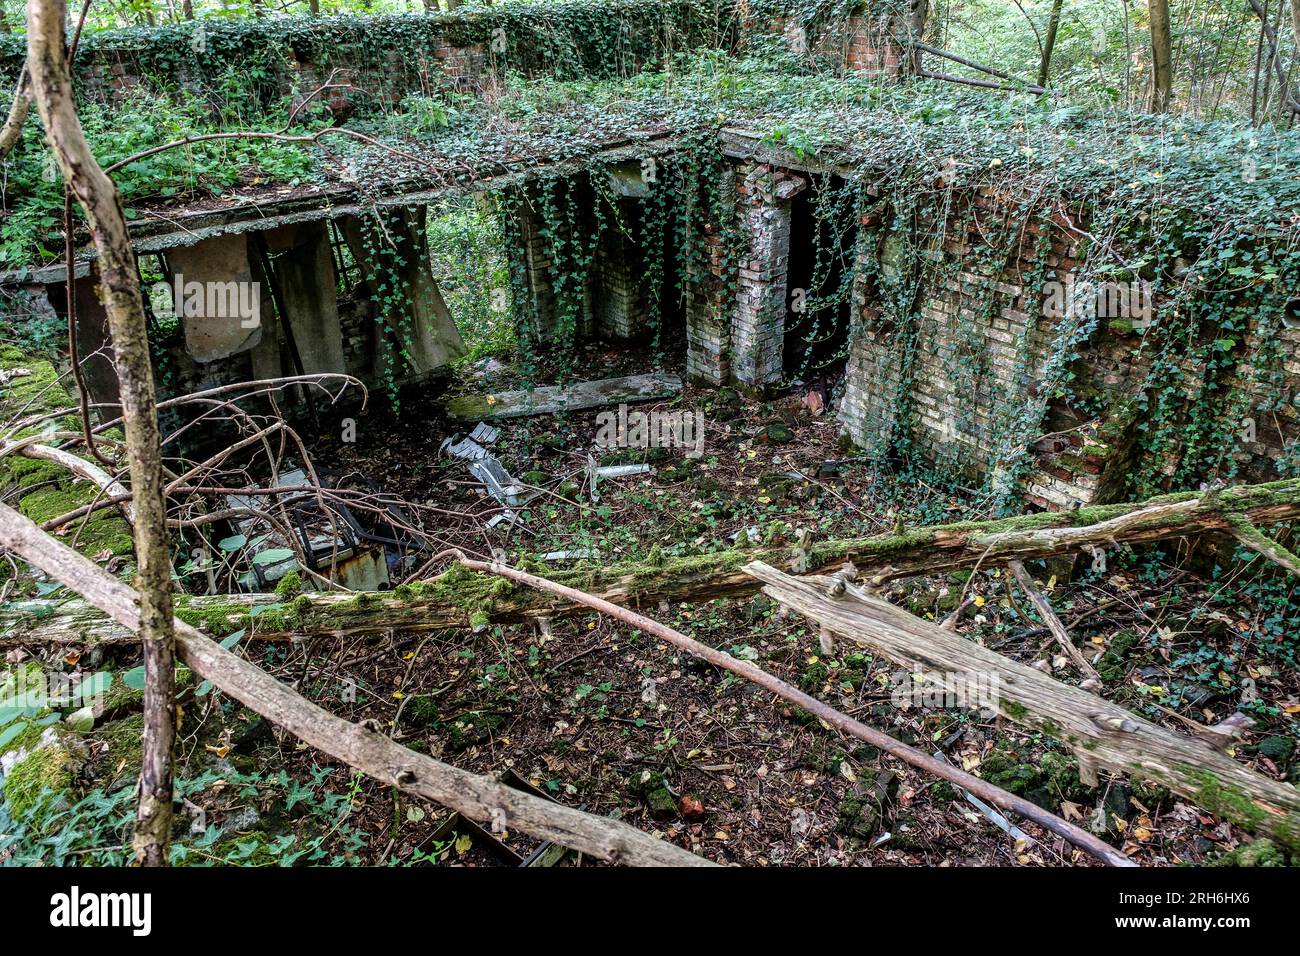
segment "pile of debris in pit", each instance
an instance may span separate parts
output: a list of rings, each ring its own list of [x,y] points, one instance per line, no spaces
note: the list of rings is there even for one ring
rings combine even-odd
[[[357,476],[314,471],[315,481],[303,467],[280,474],[274,484],[226,496],[228,509],[243,516],[229,520],[228,534],[217,543],[226,560],[235,567],[239,588],[253,592],[271,591],[291,574],[298,574],[305,588],[328,582],[352,591],[384,591],[406,578],[430,547],[417,530],[417,524],[401,503],[385,495],[375,483]],[[280,494],[266,494],[271,487],[286,489]]]

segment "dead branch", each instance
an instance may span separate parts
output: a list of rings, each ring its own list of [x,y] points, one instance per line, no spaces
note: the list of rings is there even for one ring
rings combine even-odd
[[[1022,591],[1026,594],[1057,642],[1079,669],[1090,678],[1100,676],[1075,645],[1067,629],[1055,612],[1046,598],[1038,589],[1020,561],[1014,560],[1007,563]]]
[[[314,747],[388,785],[447,806],[475,820],[528,833],[611,862],[637,866],[706,866],[707,860],[619,821],[594,815],[542,799],[438,761],[398,745],[382,733],[340,718],[307,700],[253,664],[237,656],[178,619],[174,623],[178,656],[198,676]],[[0,505],[0,544],[75,591],[130,632],[143,626],[135,591],[88,560],[40,531],[33,523],[6,506]]]
[[[1076,751],[1083,776],[1100,766],[1157,783],[1250,830],[1265,832],[1294,847],[1300,846],[1300,789],[1261,776],[1205,743],[1156,725],[1087,691],[1061,683],[1044,674],[922,620],[854,586],[839,598],[832,597],[829,577],[792,577],[759,562],[745,569],[764,583],[764,592],[789,608],[911,669],[933,674],[973,674],[996,679],[991,703],[1006,718],[1047,734]]]
[[[30,109],[31,100],[29,74],[25,63],[19,75],[13,99],[5,121],[0,130],[0,160],[7,156],[20,140]]]
[[[953,74],[938,72],[923,69],[918,72],[919,77],[971,86],[983,89],[989,89],[1008,92],[1027,92],[1038,95],[1048,93],[1045,89],[1033,84],[1014,85],[1013,83],[1005,83],[960,76]]]
[[[171,827],[172,803],[172,746],[174,734],[174,669],[170,551],[168,547],[162,459],[150,350],[137,268],[119,195],[110,177],[104,173],[89,147],[76,110],[66,39],[66,6],[64,0],[29,0],[27,47],[33,98],[64,181],[84,210],[99,257],[102,297],[108,317],[120,390],[136,519],[134,535],[138,569],[138,618],[146,665],[144,751],[134,845],[141,864],[165,865]]]
[[[17,454],[30,458],[48,461],[63,467],[76,477],[91,482],[104,493],[118,500],[128,522],[134,524],[135,519],[130,502],[130,494],[119,481],[91,462],[65,450],[38,443],[48,438],[43,435],[11,442],[0,441],[0,457],[10,454]]]
[[[1300,114],[1300,102],[1292,91],[1286,70],[1281,61],[1279,44],[1276,32],[1269,21],[1267,11],[1261,0],[1248,0],[1250,7],[1260,21],[1262,32],[1269,46],[1269,59],[1276,75],[1281,93],[1287,106],[1293,113]]]
[[[1295,554],[1273,539],[1264,534],[1246,516],[1232,516],[1228,522],[1228,530],[1236,540],[1246,548],[1259,554],[1293,574],[1300,576],[1300,557]]]
[[[654,620],[590,594],[495,562],[474,561],[457,552],[446,552],[439,557],[454,557],[464,566],[480,572],[497,575],[593,609],[655,636],[699,658],[746,679],[812,714],[828,725],[879,748],[900,760],[941,777],[1001,807],[1030,819],[1112,866],[1134,866],[1125,856],[1092,835],[1027,801],[972,775],[940,761],[850,717],[748,662],[706,645]]]

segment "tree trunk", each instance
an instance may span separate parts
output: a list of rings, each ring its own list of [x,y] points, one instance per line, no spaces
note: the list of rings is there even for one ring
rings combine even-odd
[[[901,24],[902,31],[907,37],[906,54],[908,58],[907,70],[911,75],[918,76],[922,74],[921,49],[915,45],[923,40],[930,10],[930,0],[908,0],[908,8]]]
[[[741,569],[748,562],[804,567],[809,571],[833,569],[850,560],[876,582],[965,567],[1041,558],[1063,553],[1210,533],[1238,537],[1241,517],[1260,525],[1300,518],[1300,478],[1282,482],[1226,489],[1217,493],[1167,495],[1136,504],[1096,506],[1069,513],[1036,514],[1015,518],[934,526],[873,537],[813,542],[805,552],[787,545],[551,573],[551,578],[625,607],[743,597],[758,591],[759,584]],[[495,579],[456,567],[439,578],[381,593],[301,595],[290,603],[271,593],[179,598],[177,614],[220,637],[245,627],[253,638],[286,639],[296,636],[383,635],[522,621],[574,613],[574,607],[536,592],[506,589]],[[25,602],[20,610],[0,608],[0,645],[131,641],[130,633],[104,619],[100,613],[75,602]],[[1269,546],[1260,540],[1253,547],[1263,553]],[[251,609],[271,606],[250,618]]]
[[[1052,737],[1073,750],[1079,758],[1081,773],[1094,777],[1098,768],[1120,771],[1167,788],[1253,832],[1269,833],[1294,851],[1300,849],[1300,790],[1256,773],[1201,740],[1170,731],[1082,689],[1061,682],[912,615],[851,585],[838,597],[832,595],[832,578],[793,578],[761,563],[747,569],[765,582],[764,591],[775,600],[843,636],[918,673],[934,676],[968,675],[981,681],[976,689],[1004,717]]]
[[[1045,87],[1049,86],[1051,62],[1062,16],[1064,0],[1054,0],[1050,14],[1042,50],[1037,80],[1039,86]]]
[[[166,865],[172,814],[172,750],[174,731],[174,677],[171,578],[172,566],[168,549],[163,471],[151,359],[137,270],[119,194],[90,151],[76,112],[66,46],[64,0],[30,0],[28,7],[28,56],[34,100],[64,179],[85,212],[98,253],[101,294],[108,316],[125,420],[125,436],[136,520],[134,538],[138,569],[139,637],[142,641],[146,669],[144,747],[139,808],[133,845],[143,865]]]
[[[1269,53],[1269,62],[1278,81],[1281,99],[1285,107],[1295,114],[1300,114],[1300,101],[1292,91],[1286,69],[1282,65],[1279,37],[1269,22],[1266,6],[1259,0],[1248,0],[1249,5],[1261,22],[1261,39],[1267,42]],[[1295,8],[1293,3],[1293,20]]]
[[[1152,85],[1149,108],[1153,113],[1164,113],[1170,110],[1172,95],[1172,35],[1169,4],[1169,0],[1150,0],[1148,5],[1150,22],[1152,62]]]
[[[25,64],[17,82],[13,100],[3,126],[0,126],[0,160],[4,159],[20,140],[29,111],[31,101],[29,72]]]

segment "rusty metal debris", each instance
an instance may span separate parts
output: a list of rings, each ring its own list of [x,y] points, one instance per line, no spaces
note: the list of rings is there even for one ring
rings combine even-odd
[[[452,436],[444,440],[439,450],[454,458],[464,461],[471,475],[485,486],[489,495],[509,509],[521,507],[537,494],[513,478],[498,459],[490,453],[487,447],[496,441],[500,433],[499,429],[480,422],[467,437]]]
[[[226,502],[229,507],[248,516],[232,522],[233,535],[223,541],[223,550],[248,554],[248,569],[238,578],[242,586],[253,591],[267,591],[288,574],[305,568],[350,590],[384,590],[390,587],[393,576],[400,575],[425,545],[400,529],[412,527],[412,520],[396,504],[377,498],[381,505],[360,515],[337,499],[325,500],[314,488],[306,470],[301,468],[280,474],[277,486],[304,489],[275,496],[249,493],[227,495]],[[288,527],[257,534],[273,496],[289,520]],[[324,489],[336,487],[338,483],[323,475],[320,487]],[[377,494],[377,486],[365,489]]]
[[[592,502],[598,502],[600,498],[598,490],[599,482],[606,479],[617,479],[652,473],[654,469],[647,463],[600,466],[594,456],[588,453],[585,471],[585,486]]]
[[[492,860],[506,867],[551,867],[559,864],[573,852],[561,845],[550,841],[544,841],[525,855],[508,846],[497,834],[459,813],[453,813],[436,828],[422,848],[426,852],[440,845],[448,845],[459,854],[469,853],[469,847],[480,847]],[[525,780],[512,770],[506,770],[496,775],[502,784],[554,803],[554,798]],[[468,846],[462,849],[461,839],[468,840]]]
[[[1027,846],[1036,843],[1034,838],[1018,827],[1011,823],[1009,819],[999,811],[972,794],[960,786],[955,786],[956,790],[988,819],[1011,837],[1014,841],[1023,841]],[[947,763],[947,759],[943,752],[936,750],[933,755],[937,760]]]

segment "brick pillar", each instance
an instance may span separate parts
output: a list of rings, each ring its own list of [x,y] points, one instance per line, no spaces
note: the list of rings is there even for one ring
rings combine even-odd
[[[542,215],[528,189],[519,192],[517,208],[514,212],[517,241],[505,254],[516,259],[513,269],[522,267],[524,279],[523,293],[526,301],[517,303],[533,319],[527,325],[535,344],[548,344],[558,326],[557,304],[550,271],[552,263],[546,248],[546,241],[541,233],[543,226]]]
[[[638,244],[612,222],[606,224],[599,241],[592,272],[592,301],[596,330],[602,338],[623,341],[639,338],[647,332],[647,304],[640,280],[643,271]],[[619,196],[619,221],[635,229],[641,214],[636,199]]]
[[[728,254],[735,251],[727,249],[720,223],[715,221],[706,206],[700,206],[697,221],[691,225],[700,232],[696,239],[701,253],[686,263],[687,375],[692,382],[716,387],[727,383],[731,376],[731,334],[726,267]],[[728,166],[719,185],[723,208],[735,211],[737,204],[736,173]]]
[[[845,67],[851,71],[872,74],[882,74],[896,78],[900,73],[899,45],[892,34],[889,19],[859,15],[848,19],[845,40]]]
[[[883,228],[880,214],[866,213],[859,220],[859,250],[851,296],[851,329],[844,393],[836,411],[846,435],[854,445],[876,456],[887,454],[897,428],[906,426],[906,421],[899,421],[898,397],[903,378],[904,351],[900,344],[901,327],[908,317],[892,317],[892,321],[885,321],[872,264],[888,273],[898,266],[887,248],[881,250],[878,263],[867,262],[865,256],[878,254],[870,241],[870,233]]]
[[[737,280],[737,294],[731,317],[732,373],[738,384],[760,392],[782,378],[784,327],[792,209],[791,199],[807,185],[798,174],[775,170],[768,166],[742,166],[737,187],[741,216],[743,252]]]

